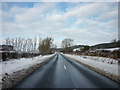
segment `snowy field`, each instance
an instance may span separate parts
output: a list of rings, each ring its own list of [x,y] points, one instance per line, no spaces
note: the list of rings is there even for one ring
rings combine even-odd
[[[86,64],[95,68],[97,68],[106,72],[116,75],[118,75],[118,61],[114,59],[106,58],[102,57],[88,56],[80,56],[76,55],[64,54],[64,55],[69,57],[75,59],[80,62]]]
[[[17,71],[20,70],[27,68],[29,68],[29,67],[39,63],[44,62],[44,60],[45,60],[50,57],[56,54],[53,54],[51,55],[39,56],[31,58],[27,58],[15,59],[11,59],[7,61],[1,62],[0,63],[0,76],[6,73],[8,73],[9,74]]]

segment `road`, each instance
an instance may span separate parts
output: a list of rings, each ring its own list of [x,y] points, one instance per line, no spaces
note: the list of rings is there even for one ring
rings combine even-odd
[[[58,55],[57,53],[53,59],[52,59],[47,63],[38,69],[26,78],[16,86],[13,88],[118,88],[118,83],[117,83],[102,75],[98,73],[87,68],[73,60],[71,60],[58,53]]]

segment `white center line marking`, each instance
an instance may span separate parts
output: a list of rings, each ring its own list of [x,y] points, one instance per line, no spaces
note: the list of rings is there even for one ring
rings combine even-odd
[[[64,64],[64,68],[66,71],[66,66]]]

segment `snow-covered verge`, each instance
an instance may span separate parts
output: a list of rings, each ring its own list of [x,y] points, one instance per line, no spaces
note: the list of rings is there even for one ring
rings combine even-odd
[[[96,49],[99,50],[106,50],[110,51],[119,50],[120,48],[110,48],[108,49]]]
[[[72,59],[73,60],[75,60],[80,63],[88,67],[89,68],[98,72],[114,80],[119,81],[120,78],[118,74],[119,74],[118,71],[118,66],[119,68],[118,61],[114,59],[100,57],[88,56],[82,56],[74,55],[66,54],[62,54]]]
[[[95,61],[96,61],[108,64],[113,64],[111,65],[115,64],[118,64],[118,60],[117,60],[110,58],[101,57],[95,56],[78,56],[80,57],[86,59],[84,58],[89,59]],[[75,56],[75,55],[74,54],[74,56]],[[77,58],[77,55],[76,56]]]
[[[15,85],[24,78],[31,73],[44,64],[52,58],[55,54],[53,54],[51,55],[39,56],[31,58],[27,58],[15,59],[7,61],[1,62],[0,63],[0,69],[1,67],[0,72],[0,85],[2,85],[2,88],[10,88]]]

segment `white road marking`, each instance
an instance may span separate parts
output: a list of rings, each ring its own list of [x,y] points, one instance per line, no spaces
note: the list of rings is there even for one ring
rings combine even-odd
[[[64,68],[66,71],[66,66],[64,64]]]

